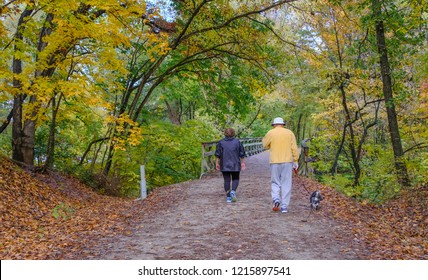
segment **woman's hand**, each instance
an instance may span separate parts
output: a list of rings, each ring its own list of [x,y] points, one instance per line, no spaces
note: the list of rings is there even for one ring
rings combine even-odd
[[[241,170],[245,170],[246,167],[245,162],[241,162]]]

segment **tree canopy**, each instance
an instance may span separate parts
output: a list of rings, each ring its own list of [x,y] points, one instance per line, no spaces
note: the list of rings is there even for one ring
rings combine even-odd
[[[154,187],[198,177],[200,157],[200,142],[220,139],[224,127],[235,127],[240,137],[259,137],[265,134],[273,117],[282,116],[300,139],[311,138],[311,155],[320,159],[312,163],[314,176],[352,196],[378,201],[391,197],[403,186],[427,183],[427,127],[428,103],[427,3],[417,0],[369,1],[339,0],[227,1],[223,0],[131,1],[104,0],[54,1],[17,0],[2,2],[0,10],[0,150],[17,161],[41,170],[56,169],[75,173],[93,183],[95,188],[121,195],[135,195],[140,164],[147,165],[150,185]]]

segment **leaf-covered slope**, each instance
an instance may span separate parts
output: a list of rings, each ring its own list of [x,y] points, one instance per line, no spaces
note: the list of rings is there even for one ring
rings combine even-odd
[[[131,216],[131,207],[132,201],[98,195],[74,179],[55,174],[42,175],[24,171],[8,160],[2,157],[0,165],[0,193],[1,203],[0,259],[57,259],[68,258],[66,254],[71,255],[75,258],[79,258],[79,252],[89,247],[92,242],[96,242],[98,237],[109,236],[120,233],[125,233],[126,224]]]
[[[371,253],[366,259],[404,259],[411,260],[428,259],[428,185],[412,188],[406,191],[402,191],[399,197],[383,205],[374,205],[364,202],[358,203],[346,197],[330,188],[309,180],[305,180],[306,184],[316,184],[311,187],[319,189],[328,197],[323,205],[323,214],[331,216],[345,223],[352,231],[354,240],[364,243]]]

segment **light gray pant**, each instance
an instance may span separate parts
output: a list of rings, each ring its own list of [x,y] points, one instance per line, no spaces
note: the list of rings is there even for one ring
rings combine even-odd
[[[287,208],[290,202],[292,186],[292,163],[281,163],[277,164],[270,164],[271,174],[271,193],[273,202],[280,202],[282,208]]]

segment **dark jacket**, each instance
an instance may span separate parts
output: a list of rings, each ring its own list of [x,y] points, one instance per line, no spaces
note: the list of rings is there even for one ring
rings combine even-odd
[[[225,137],[217,143],[215,154],[220,160],[220,170],[228,172],[237,172],[241,171],[241,161],[240,159],[245,157],[245,152],[244,148],[242,144],[238,139],[231,137]]]

